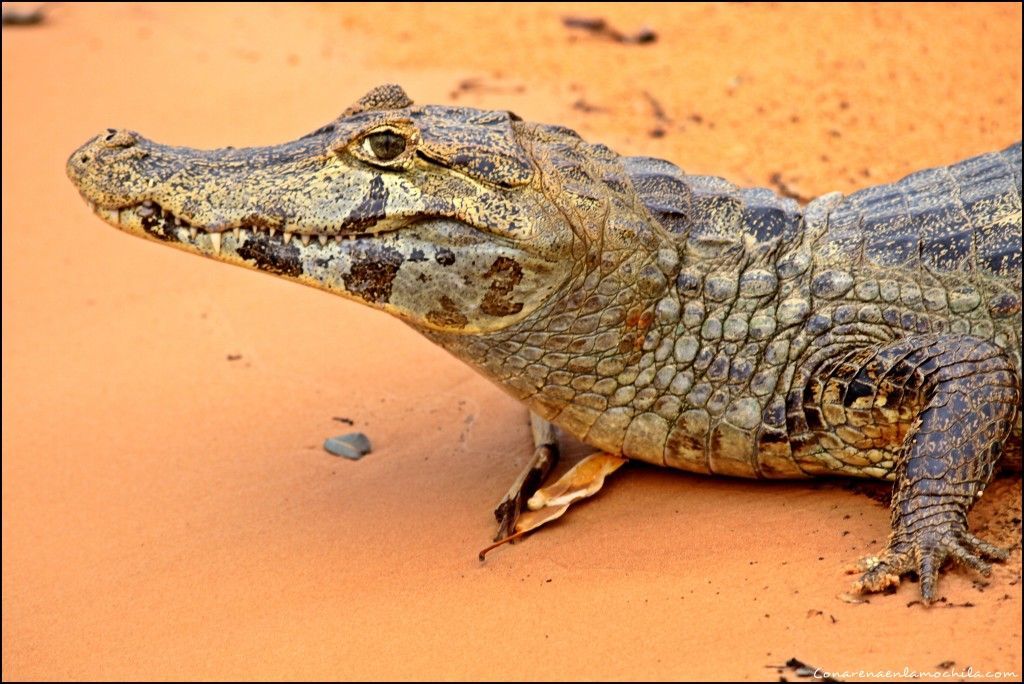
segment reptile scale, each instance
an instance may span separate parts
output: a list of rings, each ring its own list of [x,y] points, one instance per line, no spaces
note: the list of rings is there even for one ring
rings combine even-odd
[[[621,156],[562,127],[525,122],[511,112],[413,104],[401,87],[386,84],[371,91],[332,123],[296,141],[272,147],[205,151],[158,145],[130,131],[109,129],[71,154],[66,171],[97,215],[121,230],[190,251],[320,288],[394,314],[470,365],[531,409],[537,450],[497,511],[501,539],[512,534],[526,498],[555,462],[554,425],[601,452],[692,472],[755,478],[796,478],[836,475],[892,480],[892,535],[879,555],[862,561],[861,591],[881,591],[916,572],[924,601],[935,601],[939,570],[950,559],[984,574],[1007,553],[970,533],[966,515],[989,481],[999,460],[1020,468],[1021,306],[1021,144],[844,196],[833,192],[802,206],[769,190],[740,188],[718,177],[688,175],[666,160]]]

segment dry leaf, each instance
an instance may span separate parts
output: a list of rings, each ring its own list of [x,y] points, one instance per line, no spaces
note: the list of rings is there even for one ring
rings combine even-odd
[[[597,453],[584,458],[552,484],[537,491],[527,504],[530,510],[523,511],[515,525],[515,533],[482,550],[479,555],[481,561],[491,549],[518,538],[535,529],[562,516],[573,502],[593,495],[601,489],[607,476],[626,463],[626,459],[604,453]]]
[[[530,510],[535,511],[545,507],[556,507],[570,504],[575,501],[592,495],[601,489],[607,475],[615,471],[625,463],[626,459],[605,453],[597,453],[584,458],[554,483],[538,490],[527,504]]]
[[[567,503],[559,506],[547,507],[536,510],[529,510],[522,513],[516,523],[515,528],[516,533],[523,533],[531,531],[542,525],[561,517],[568,508],[570,504]]]

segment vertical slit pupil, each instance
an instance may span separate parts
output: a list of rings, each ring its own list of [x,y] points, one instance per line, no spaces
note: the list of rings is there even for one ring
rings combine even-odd
[[[376,157],[382,161],[389,161],[394,159],[400,155],[406,148],[406,142],[404,137],[396,133],[389,131],[381,131],[370,135],[367,138],[371,149]]]

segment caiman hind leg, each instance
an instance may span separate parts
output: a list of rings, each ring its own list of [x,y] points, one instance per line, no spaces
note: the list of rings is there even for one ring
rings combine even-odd
[[[929,603],[935,600],[939,573],[946,560],[952,560],[986,575],[991,571],[987,560],[1005,560],[1008,553],[968,532],[967,514],[987,486],[1016,418],[1020,403],[1020,377],[1003,349],[983,339],[967,336],[943,336],[902,340],[874,354],[874,362],[863,367],[848,387],[858,394],[872,393],[875,406],[916,400],[918,411],[911,421],[895,463],[895,484],[891,510],[891,533],[883,553],[863,563],[864,573],[854,586],[863,591],[876,592],[898,584],[902,576],[915,571],[919,577],[922,598]]]
[[[558,461],[559,453],[555,426],[531,411],[530,415],[531,431],[535,448],[532,457],[517,477],[504,497],[493,512],[499,525],[494,541],[510,537],[515,531],[516,523],[528,500],[543,483]]]

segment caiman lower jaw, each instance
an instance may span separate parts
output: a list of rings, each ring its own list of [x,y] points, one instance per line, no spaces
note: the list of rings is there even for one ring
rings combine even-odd
[[[244,245],[246,240],[258,237],[287,246],[295,239],[305,247],[315,242],[324,247],[331,243],[340,244],[344,241],[373,237],[399,229],[401,225],[389,226],[383,230],[328,235],[285,230],[260,225],[256,223],[227,227],[213,228],[193,225],[152,201],[148,200],[122,208],[105,208],[87,199],[94,213],[108,223],[124,231],[157,240],[180,243],[184,247],[190,247],[205,254],[220,255],[226,240],[233,239],[235,252]]]

